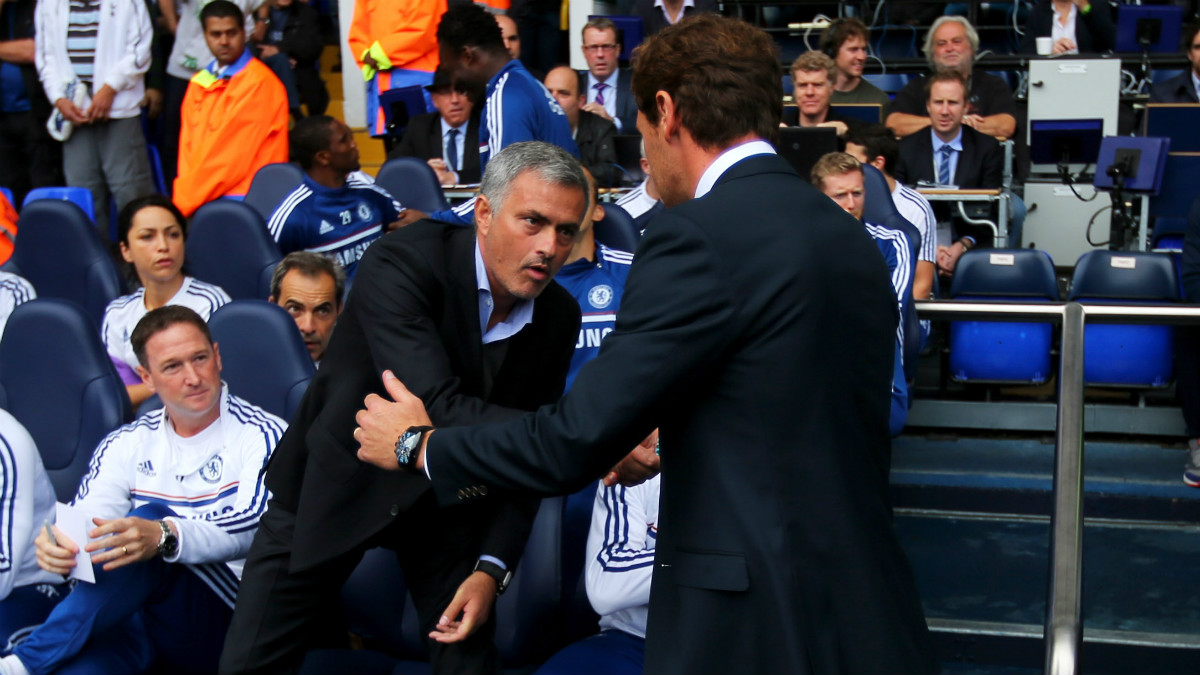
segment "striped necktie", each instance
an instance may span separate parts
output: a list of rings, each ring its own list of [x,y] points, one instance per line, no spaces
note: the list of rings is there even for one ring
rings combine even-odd
[[[950,145],[946,144],[939,149],[940,157],[938,167],[938,183],[942,185],[950,185],[952,181],[950,166],[950,159],[954,150]]]
[[[606,105],[605,104],[604,90],[609,86],[604,83],[598,83],[593,86],[596,92],[595,102],[602,106]]]

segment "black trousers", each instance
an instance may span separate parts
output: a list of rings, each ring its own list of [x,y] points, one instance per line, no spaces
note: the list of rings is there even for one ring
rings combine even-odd
[[[337,605],[339,591],[367,549],[383,546],[395,550],[419,616],[421,635],[427,635],[435,626],[460,585],[471,573],[478,555],[482,532],[480,524],[457,517],[453,509],[439,509],[431,491],[384,531],[355,548],[317,566],[299,571],[291,570],[291,545],[297,517],[272,500],[261,520],[244,568],[236,606],[221,659],[220,673],[295,673],[311,645],[320,641],[323,609]],[[426,638],[434,673],[499,673],[499,655],[493,643],[495,620],[493,616],[461,643],[443,644]],[[398,620],[403,613],[403,606],[395,609]]]
[[[9,188],[13,194],[15,208],[19,209],[26,194],[31,188],[65,185],[62,168],[62,156],[61,143],[50,138],[44,127],[45,119],[40,119],[31,112],[0,112],[0,159],[0,186]]]

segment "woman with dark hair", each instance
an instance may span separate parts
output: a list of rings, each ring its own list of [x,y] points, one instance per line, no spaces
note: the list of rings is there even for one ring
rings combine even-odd
[[[126,385],[134,409],[152,395],[137,371],[139,364],[130,343],[130,335],[137,322],[151,310],[167,305],[181,305],[191,308],[206,320],[220,306],[230,301],[230,297],[219,287],[195,279],[183,273],[186,220],[168,197],[157,194],[137,198],[124,207],[118,216],[119,250],[129,269],[129,277],[141,286],[133,293],[113,300],[105,310],[101,331],[106,350]]]

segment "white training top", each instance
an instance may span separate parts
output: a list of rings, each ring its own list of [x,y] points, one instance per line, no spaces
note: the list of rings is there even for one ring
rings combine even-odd
[[[56,497],[33,440],[25,428],[7,411],[0,410],[0,600],[6,598],[14,588],[38,584],[60,584],[63,580],[62,576],[44,571],[38,566],[33,542],[44,523],[55,519]]]
[[[619,485],[607,488],[601,484],[598,489],[587,543],[585,584],[589,600],[596,612],[601,615],[599,623],[601,630],[615,629],[644,638],[646,627],[658,523],[660,479],[657,475],[640,485],[628,489]]]
[[[107,353],[114,359],[123,362],[135,371],[139,364],[130,342],[131,333],[137,324],[149,311],[145,308],[144,287],[131,294],[115,299],[106,307],[102,323],[101,334]],[[230,296],[220,287],[187,276],[179,290],[166,304],[185,306],[196,311],[206,322],[216,309],[231,301]]]
[[[31,283],[22,277],[11,273],[0,271],[0,335],[1,337],[8,318],[16,307],[23,303],[36,298],[36,293]]]

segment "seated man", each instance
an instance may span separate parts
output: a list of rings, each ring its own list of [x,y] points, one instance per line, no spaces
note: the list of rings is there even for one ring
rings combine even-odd
[[[902,216],[917,229],[920,235],[919,250],[913,282],[913,299],[918,300],[928,300],[932,295],[936,255],[937,222],[930,204],[920,193],[898,182],[893,176],[899,153],[899,147],[896,139],[889,129],[881,125],[869,125],[853,132],[847,137],[846,152],[862,163],[872,165],[882,173],[888,184],[893,202]]]
[[[620,33],[612,20],[604,16],[597,16],[590,19],[581,30],[581,49],[588,67],[586,71],[580,71],[576,91],[584,97],[582,109],[613,123],[618,133],[637,134],[637,109],[632,90],[630,69],[620,67],[619,60],[622,49]]]
[[[73,659],[77,672],[102,673],[142,672],[156,660],[169,672],[214,672],[239,583],[241,566],[268,498],[262,480],[269,457],[286,426],[282,420],[228,393],[220,379],[221,358],[203,319],[187,307],[165,306],[145,315],[131,337],[143,382],[161,397],[164,407],[116,430],[100,442],[73,505],[94,519],[88,542],[74,542],[57,526],[50,537],[44,530],[35,539],[40,567],[51,574],[66,575],[76,566],[75,556],[82,548],[97,566],[95,583],[81,583],[51,612],[45,623],[0,661],[0,673],[50,673]],[[139,650],[140,664],[124,664],[121,670],[89,661],[94,648],[111,649],[111,633],[103,640],[93,639],[99,632],[126,621],[118,638]]]
[[[1200,103],[1200,21],[1184,27],[1182,33],[1182,43],[1185,55],[1191,67],[1176,76],[1151,86],[1150,103]]]
[[[865,192],[861,164],[853,157],[845,153],[828,153],[812,167],[811,182],[857,220],[862,223],[875,241],[887,264],[900,311],[900,319],[897,327],[895,356],[893,366],[892,403],[889,424],[892,437],[898,435],[905,425],[908,407],[908,395],[902,360],[905,308],[912,298],[912,282],[915,263],[911,255],[912,245],[904,233],[862,220]]]
[[[278,78],[247,50],[243,11],[227,0],[213,0],[201,9],[200,16],[206,42],[216,59],[195,75],[188,86],[182,107],[178,173],[174,185],[173,200],[185,216],[189,217],[203,204],[226,195],[245,195],[256,172],[265,164],[287,162],[288,144],[288,105],[285,91]]]
[[[416,116],[412,118],[399,144],[388,153],[388,159],[403,157],[415,157],[426,160],[436,173],[441,185],[477,184],[481,176],[479,146],[480,113],[475,104],[481,98],[467,82],[454,78],[444,67],[435,71],[433,84],[426,86],[437,111]]]
[[[633,218],[639,233],[644,233],[647,223],[656,215],[665,208],[655,183],[649,162],[645,155],[645,145],[643,141],[640,145],[640,166],[646,177],[638,186],[618,199],[617,205],[623,208]]]
[[[292,158],[307,172],[304,181],[281,201],[268,220],[268,229],[284,255],[299,250],[309,250],[334,257],[344,267],[347,278],[352,278],[364,251],[399,219],[404,208],[384,190],[373,183],[366,183],[350,175],[360,168],[358,150],[351,131],[344,123],[327,116],[311,116],[298,122],[292,132]]]
[[[594,177],[598,184],[605,187],[611,187],[618,171],[614,166],[617,160],[614,140],[617,130],[613,122],[583,108],[585,97],[579,90],[580,79],[575,71],[567,66],[560,66],[551,70],[545,77],[544,84],[562,108],[570,125],[572,136],[579,150],[581,162]]]
[[[820,40],[820,51],[830,56],[836,64],[837,72],[833,87],[832,102],[836,104],[878,104],[887,107],[892,102],[887,94],[863,78],[863,69],[868,56],[868,45],[869,29],[860,19],[851,17],[836,19],[823,31]]]
[[[1017,108],[1012,92],[1004,81],[997,77],[974,67],[974,59],[979,47],[978,33],[965,18],[958,16],[942,16],[935,21],[927,34],[923,50],[934,73],[953,71],[958,72],[965,84],[965,106],[962,123],[975,130],[996,138],[1013,138],[1016,131]],[[894,99],[884,122],[901,138],[911,135],[929,126],[931,122],[925,103],[929,75],[911,79]]]
[[[340,264],[329,257],[308,251],[295,251],[284,257],[276,266],[272,277],[269,301],[284,308],[294,319],[314,364],[318,367],[342,309],[346,275]]]
[[[1000,188],[1003,180],[1003,155],[1001,146],[994,138],[965,125],[967,84],[956,70],[938,72],[926,81],[927,109],[932,128],[903,138],[899,144],[899,155],[894,174],[896,180],[911,186],[918,183],[965,188]],[[941,274],[950,275],[962,253],[977,245],[992,245],[992,233],[990,228],[961,224],[964,235],[949,246],[939,247],[937,264]],[[938,209],[940,220],[949,220],[949,213]],[[1019,242],[1019,232],[1014,221],[1015,238]]]
[[[833,127],[841,140],[851,128],[860,125],[862,121],[838,115],[830,109],[837,68],[834,62],[829,56],[817,51],[809,51],[799,56],[792,64],[793,96],[798,108],[798,127]]]

